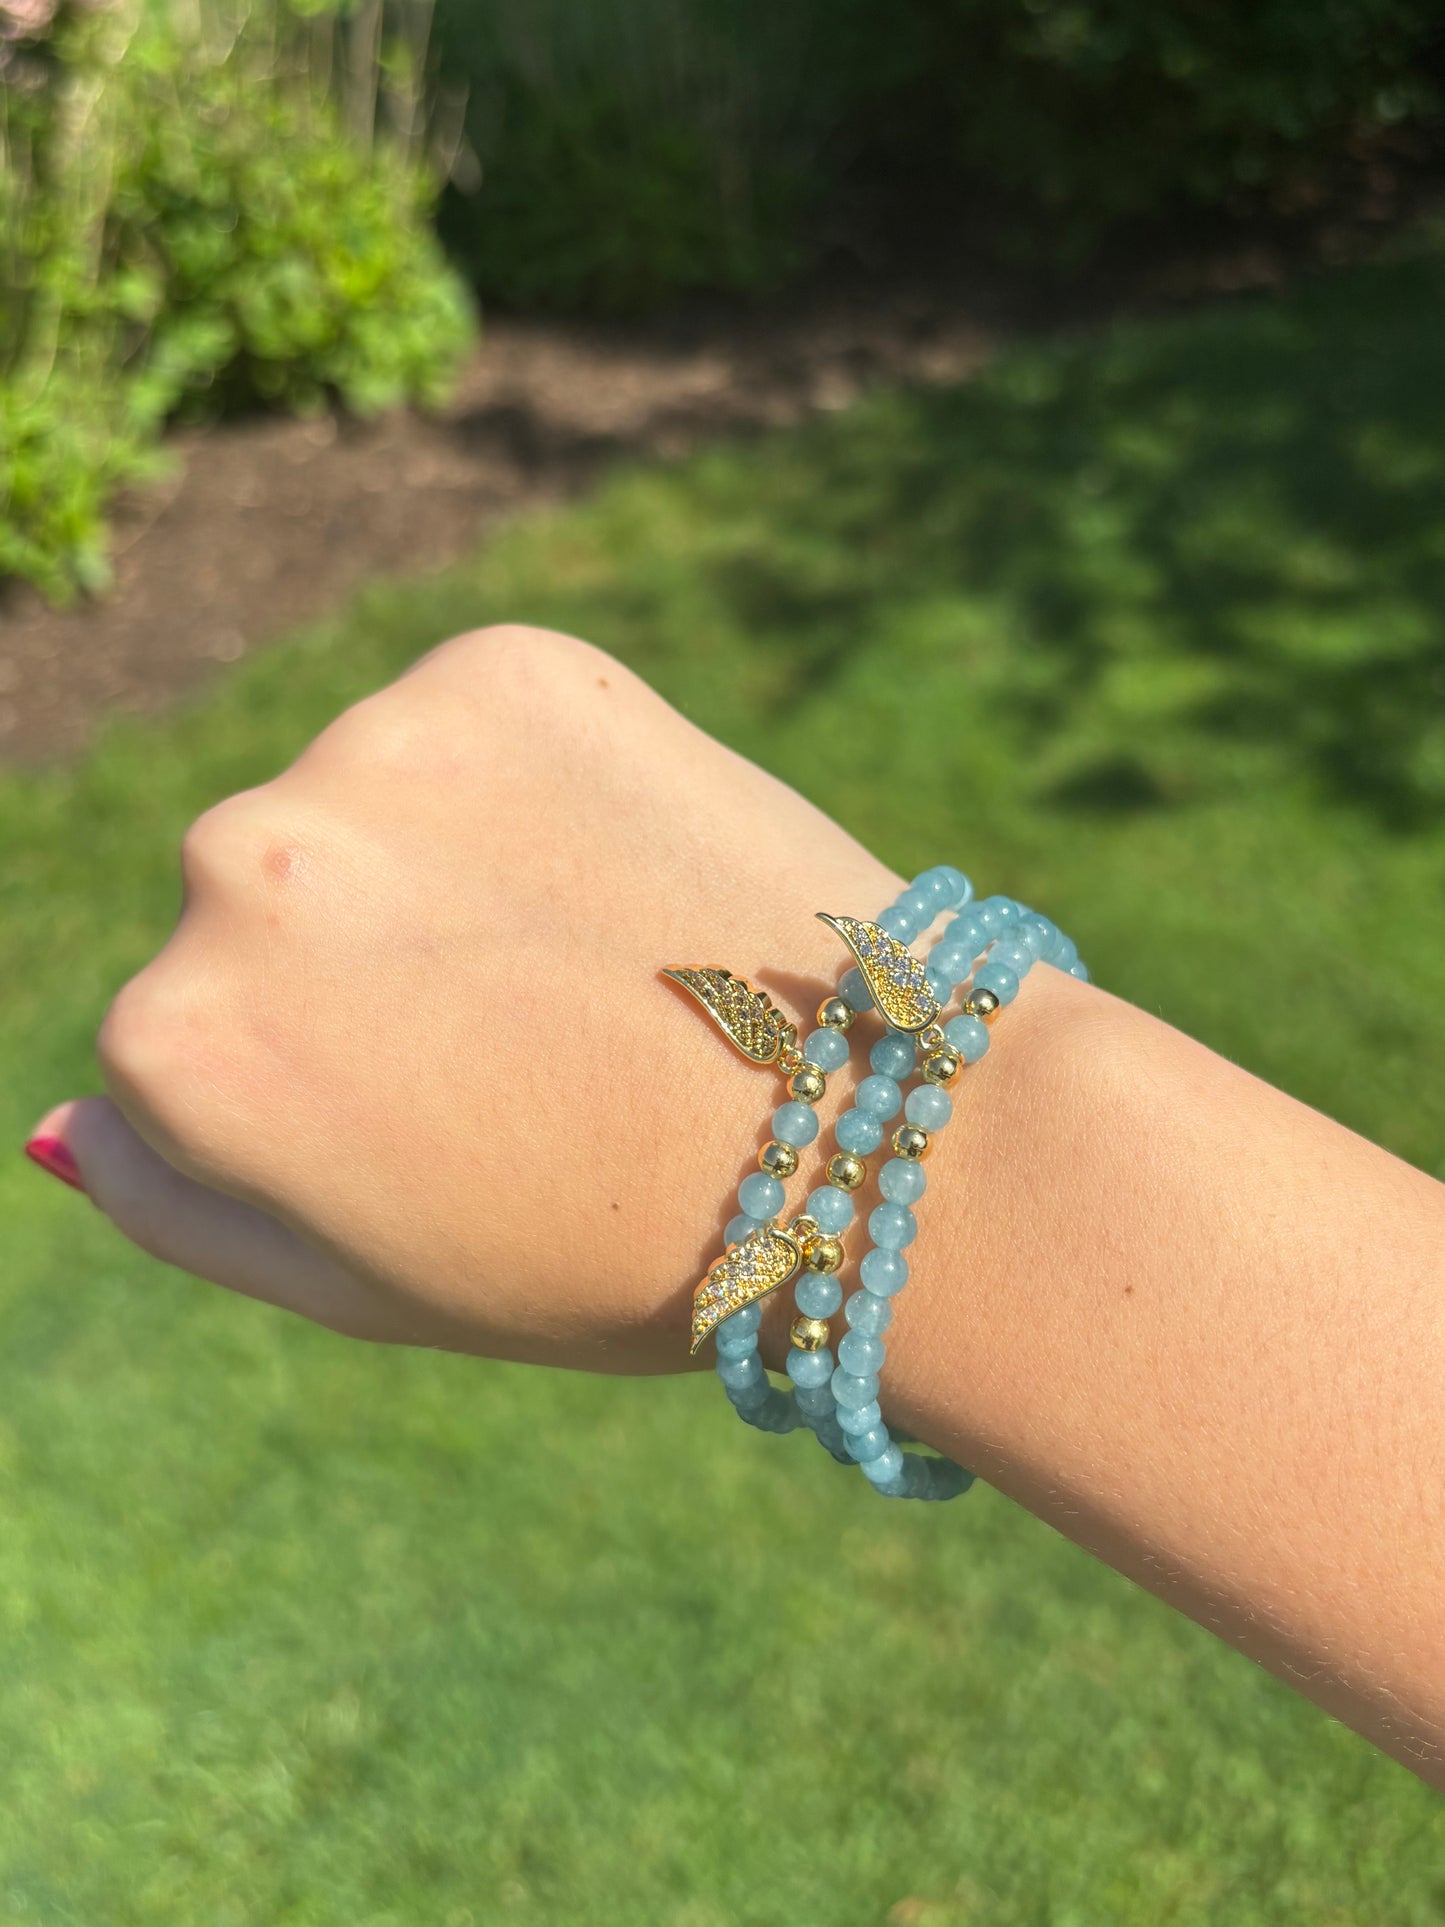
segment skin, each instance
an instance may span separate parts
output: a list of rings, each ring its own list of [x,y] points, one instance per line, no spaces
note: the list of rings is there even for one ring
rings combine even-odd
[[[184,909],[173,938],[115,1000],[98,1039],[108,1096],[60,1105],[36,1129],[70,1151],[84,1189],[125,1235],[166,1262],[357,1337],[619,1373],[684,1368],[689,1304],[782,1092],[777,1074],[745,1063],[659,970],[664,963],[724,963],[804,1020],[847,960],[813,910],[873,915],[901,881],[797,794],[701,733],[610,657],[564,636],[506,627],[456,639],[331,725],[287,772],[201,817],[183,845]],[[913,1276],[887,1340],[886,1414],[1250,1654],[1438,1786],[1445,1783],[1445,1430],[1438,1389],[1445,1380],[1445,1188],[1137,1010],[1041,965],[996,1025],[993,1049],[954,1086],[956,1121],[935,1147]],[[825,1129],[788,1189],[791,1209],[815,1181],[855,1071],[840,1072],[820,1109]],[[769,1301],[763,1352],[781,1365],[792,1294]]]

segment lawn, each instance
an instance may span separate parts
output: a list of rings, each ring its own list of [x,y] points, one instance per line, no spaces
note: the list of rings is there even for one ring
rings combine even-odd
[[[1445,1922],[1445,1814],[1403,1770],[985,1488],[950,1508],[887,1506],[802,1444],[747,1434],[707,1380],[630,1385],[357,1347],[161,1270],[123,1247],[88,1206],[21,1163],[17,1146],[45,1104],[94,1084],[89,1041],[108,994],[163,935],[175,910],[175,839],[198,808],[275,770],[327,717],[453,629],[517,616],[573,629],[613,649],[713,731],[795,782],[904,871],[944,858],[1057,914],[1106,984],[1445,1177],[1445,259],[1429,250],[1263,300],[1014,353],[962,390],[879,396],[801,431],[614,478],[587,504],[518,523],[471,565],[439,580],[374,591],[339,619],[258,657],[184,715],[117,727],[80,767],[0,785],[0,1187],[0,1917],[61,1927],[490,1927],[491,1922],[621,1927],[1086,1927]]]

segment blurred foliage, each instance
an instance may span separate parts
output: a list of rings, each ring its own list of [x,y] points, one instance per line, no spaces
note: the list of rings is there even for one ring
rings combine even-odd
[[[1313,195],[1318,165],[1357,138],[1438,112],[1441,94],[1429,63],[1441,30],[1440,8],[1431,0],[1208,0],[946,0],[926,6],[929,72],[958,77],[961,89],[935,95],[933,114],[941,145],[972,178],[1015,191],[1053,245],[1081,253],[1117,220],[1186,206],[1228,207],[1253,198],[1279,209]]]
[[[484,291],[518,307],[635,308],[696,286],[747,291],[777,283],[815,252],[863,227],[892,229],[926,203],[935,232],[946,236],[983,201],[999,204],[990,231],[1002,247],[1065,263],[1081,258],[1121,221],[1197,208],[1296,207],[1319,195],[1332,163],[1401,124],[1434,115],[1441,96],[1430,66],[1440,29],[1434,0],[1263,0],[792,0],[642,0],[620,12],[579,0],[441,0],[437,29],[447,62],[466,74],[472,94],[468,125],[481,173],[470,194],[449,196],[446,231]]]
[[[876,0],[795,0],[638,0],[626,9],[603,9],[582,0],[440,0],[436,27],[444,64],[465,74],[469,92],[468,131],[480,169],[472,193],[449,196],[444,230],[483,291],[519,308],[633,309],[694,287],[753,290],[775,284],[805,260],[810,221],[840,162],[831,147],[884,77],[904,80],[918,36],[890,30]]]
[[[104,514],[114,487],[153,466],[156,431],[169,415],[275,405],[300,410],[333,401],[365,414],[403,400],[437,402],[471,333],[470,303],[429,229],[435,175],[420,152],[426,135],[419,113],[375,136],[375,101],[384,84],[416,103],[410,65],[371,30],[372,54],[356,59],[357,32],[326,12],[304,18],[269,0],[241,11],[63,11],[11,52],[1,134],[0,265],[6,296],[0,335],[0,572],[28,576],[53,596],[106,581]]]

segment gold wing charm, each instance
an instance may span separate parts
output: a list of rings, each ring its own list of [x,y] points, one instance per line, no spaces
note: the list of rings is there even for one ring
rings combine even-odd
[[[725,1256],[714,1264],[694,1295],[691,1352],[695,1354],[706,1337],[732,1314],[784,1285],[798,1269],[802,1255],[799,1242],[788,1231],[766,1224],[729,1248]]]
[[[765,992],[758,991],[720,967],[697,968],[680,966],[664,968],[663,974],[680,984],[696,999],[739,1050],[755,1063],[766,1064],[775,1061],[784,1047],[796,1037],[796,1026],[774,1007]]]
[[[937,1020],[942,1008],[929,988],[924,966],[907,947],[873,923],[818,912],[819,918],[835,930],[849,948],[877,1008],[891,1028],[908,1033],[919,1033]]]

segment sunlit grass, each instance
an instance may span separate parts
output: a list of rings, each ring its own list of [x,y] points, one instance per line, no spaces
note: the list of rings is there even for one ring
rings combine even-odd
[[[799,1444],[747,1435],[706,1382],[632,1386],[358,1348],[157,1270],[17,1158],[0,1166],[0,1636],[0,1917],[69,1924],[570,1923],[863,1927],[1057,1923],[1433,1923],[1445,1918],[1445,1825],[1431,1796],[1340,1728],[986,1490],[944,1510],[884,1506]],[[14,1146],[47,1102],[93,1084],[88,1042],[108,994],[168,927],[178,832],[207,801],[272,772],[333,712],[453,629],[514,616],[574,629],[615,650],[706,726],[797,783],[904,870],[945,857],[1056,912],[1108,984],[1435,1172],[1445,1175],[1445,756],[1445,394],[1437,374],[1445,269],[1426,258],[1077,348],[1026,351],[958,393],[883,397],[800,433],[615,480],[589,505],[520,524],[468,570],[369,596],[337,622],[256,660],[184,716],[120,729],[75,772],[0,783],[0,1127]]]

